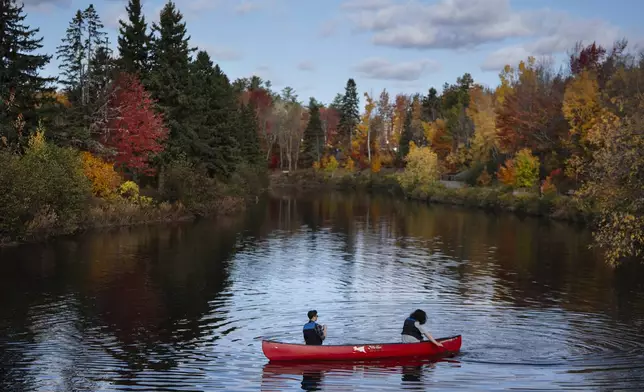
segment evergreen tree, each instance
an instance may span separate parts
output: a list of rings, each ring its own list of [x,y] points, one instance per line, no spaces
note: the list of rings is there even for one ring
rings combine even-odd
[[[312,166],[314,162],[319,162],[321,159],[324,142],[324,136],[320,114],[320,106],[312,96],[309,103],[309,120],[303,136],[304,141],[303,142],[302,166],[308,168]]]
[[[94,63],[88,76],[88,79],[94,90],[94,99],[99,99],[110,83],[114,79],[115,65],[115,61],[112,55],[112,51],[109,47],[109,42],[107,38],[103,45],[97,48],[94,59]]]
[[[39,72],[50,61],[51,56],[34,54],[42,47],[42,38],[35,38],[40,29],[32,29],[24,23],[26,16],[23,11],[23,5],[18,5],[15,0],[0,0],[0,138],[5,138],[12,143],[20,140],[30,128],[35,127],[38,121],[37,107],[49,100],[54,90],[50,85],[56,79],[39,76]],[[24,126],[15,127],[11,125],[21,116]]]
[[[190,65],[190,54],[195,50],[189,47],[189,38],[183,16],[172,1],[168,1],[161,11],[159,24],[154,23],[152,29],[155,35],[151,47],[151,54],[152,68],[149,75],[148,88],[164,117],[169,129],[170,133],[166,150],[166,159],[182,153],[188,156],[194,156],[196,152],[192,148],[192,142],[196,137],[195,130],[191,128],[191,118],[195,112],[191,98],[191,85],[189,69]]]
[[[340,112],[342,107],[343,95],[339,93],[337,93],[329,107],[330,108],[337,110],[339,112]]]
[[[79,9],[68,26],[65,37],[62,39],[62,43],[57,49],[57,59],[61,61],[59,67],[61,75],[60,83],[64,85],[69,101],[73,104],[85,102],[82,96],[83,87],[86,80],[86,70],[85,61],[87,57],[83,38],[85,28],[84,17]]]
[[[433,87],[431,87],[428,92],[427,96],[423,97],[422,103],[423,109],[423,120],[432,122],[441,116],[440,115],[441,101],[439,95],[438,97],[437,90]]]
[[[86,27],[85,48],[87,52],[88,63],[90,64],[89,68],[91,68],[91,64],[95,58],[96,50],[103,45],[107,34],[102,30],[104,27],[96,10],[92,3],[82,12],[82,17],[85,23]]]
[[[119,19],[120,29],[119,27],[118,48],[120,56],[119,63],[121,70],[130,73],[144,75],[149,69],[149,54],[151,38],[147,31],[147,24],[142,13],[142,5],[140,0],[129,0],[126,10],[128,15],[128,23]]]
[[[411,108],[409,108],[406,115],[402,133],[400,138],[398,155],[401,160],[405,158],[408,154],[410,149],[410,143],[413,139],[412,116],[412,112]]]
[[[258,137],[259,127],[256,112],[250,104],[245,104],[240,107],[239,114],[239,124],[237,141],[240,147],[242,161],[257,167],[264,164],[265,160],[260,147],[259,135]]]
[[[351,77],[347,82],[345,89],[345,93],[342,99],[340,113],[339,133],[341,137],[347,145],[348,151],[350,151],[352,138],[354,132],[360,121],[359,102],[356,83]]]
[[[84,107],[83,112],[90,113],[86,107],[96,100],[102,87],[103,81],[95,79],[97,75],[104,75],[106,59],[111,57],[107,48],[106,33],[102,31],[104,27],[97,12],[91,3],[84,11],[78,10],[69,25],[61,44],[57,49],[57,59],[61,60],[59,67],[63,76],[61,83],[66,86],[68,98],[72,104],[79,104]]]
[[[211,176],[226,178],[234,171],[240,159],[239,146],[235,137],[235,129],[237,125],[237,115],[232,88],[226,75],[220,70],[218,66],[214,67],[209,55],[204,51],[200,51],[191,65],[191,77],[193,85],[193,106],[194,114],[190,120],[190,127],[195,133],[191,149],[194,153],[193,158],[203,165]]]
[[[83,11],[82,16],[86,26],[85,45],[85,49],[87,53],[87,74],[91,76],[100,75],[99,64],[97,59],[99,48],[104,48],[107,34],[102,30],[104,27],[92,3]],[[85,105],[93,103],[98,95],[98,81],[92,78],[88,77],[88,82],[85,86],[86,90],[84,94],[86,98]]]

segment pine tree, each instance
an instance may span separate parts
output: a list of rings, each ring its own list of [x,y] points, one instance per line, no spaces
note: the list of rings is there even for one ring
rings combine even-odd
[[[102,30],[104,27],[92,3],[83,11],[82,16],[86,27],[86,31],[84,47],[87,54],[87,75],[94,75],[100,74],[99,65],[97,59],[99,48],[105,48],[106,33]],[[85,86],[86,90],[84,94],[85,98],[84,104],[89,104],[93,102],[98,95],[98,89],[97,80],[88,77],[88,82]]]
[[[84,19],[80,10],[78,10],[68,27],[65,36],[62,40],[62,44],[57,49],[57,59],[61,61],[59,67],[62,77],[59,82],[64,85],[68,98],[72,104],[84,102],[82,94],[86,80],[86,68],[85,61],[87,57],[83,39],[85,27]]]
[[[341,111],[343,98],[343,95],[339,93],[337,93],[329,107],[338,111]]]
[[[23,5],[18,5],[15,0],[0,0],[0,138],[4,137],[11,143],[22,140],[22,131],[27,131],[38,123],[38,115],[37,108],[51,97],[54,91],[50,84],[56,79],[40,76],[39,71],[50,62],[51,56],[33,54],[42,47],[42,38],[35,38],[40,29],[32,29],[24,23],[26,16],[23,11]],[[20,117],[24,122],[24,126],[17,129],[12,125]]]
[[[102,81],[96,79],[96,75],[104,75],[106,58],[110,57],[106,42],[106,33],[102,31],[104,27],[97,12],[91,3],[84,11],[78,10],[69,25],[61,44],[57,49],[57,59],[62,60],[59,67],[63,76],[61,83],[66,86],[66,91],[70,102],[81,106],[86,114],[91,111],[86,107],[96,101],[101,90]]]
[[[350,78],[347,82],[345,89],[345,93],[342,99],[340,111],[340,117],[339,132],[341,137],[347,145],[347,151],[351,151],[351,143],[354,132],[360,120],[359,105],[359,101],[356,84],[354,79]]]
[[[437,93],[437,90],[433,87],[431,87],[428,92],[427,96],[423,97],[422,103],[423,111],[423,120],[433,122],[440,117],[440,111],[441,103],[440,98]]]
[[[102,46],[98,47],[95,54],[93,65],[88,76],[90,83],[93,87],[94,91],[95,99],[101,96],[110,83],[114,79],[115,65],[115,61],[112,55],[112,51],[109,47],[109,41],[106,39]]]
[[[266,162],[260,147],[259,136],[259,127],[256,112],[250,104],[245,104],[240,107],[239,114],[239,127],[237,131],[237,141],[240,147],[242,161],[252,166],[258,167]]]
[[[309,103],[309,120],[303,136],[304,150],[302,156],[302,166],[308,168],[312,166],[314,162],[319,162],[321,159],[322,151],[324,143],[324,136],[320,114],[320,106],[312,96]]]
[[[191,118],[195,111],[191,102],[191,85],[189,69],[190,65],[190,54],[195,50],[189,47],[186,25],[183,21],[183,16],[172,1],[168,1],[161,11],[159,24],[154,23],[152,29],[155,34],[151,47],[151,54],[152,68],[149,75],[148,88],[164,117],[170,131],[166,153],[166,159],[182,153],[188,156],[194,156],[195,152],[191,149],[193,140],[197,137],[194,129],[190,128]]]
[[[126,10],[128,15],[128,23],[119,19],[120,29],[119,27],[118,48],[120,56],[119,63],[121,70],[130,73],[144,75],[149,69],[150,43],[152,38],[147,31],[147,24],[142,13],[142,5],[140,0],[129,0]]]
[[[209,55],[204,51],[200,51],[191,65],[192,95],[194,113],[190,120],[190,128],[195,130],[195,137],[192,142],[193,158],[205,167],[211,176],[222,178],[227,178],[234,170],[240,158],[238,145],[233,135],[236,124],[236,112],[232,92],[232,88],[227,78],[218,67],[214,67]]]

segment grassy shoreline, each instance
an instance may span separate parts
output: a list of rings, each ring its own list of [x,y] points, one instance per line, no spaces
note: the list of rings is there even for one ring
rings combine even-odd
[[[54,238],[77,235],[90,232],[97,232],[119,228],[151,225],[184,223],[197,220],[201,216],[185,208],[180,202],[172,204],[165,202],[154,205],[143,206],[124,200],[108,202],[100,200],[95,200],[95,205],[90,206],[84,214],[76,219],[62,223],[57,222],[53,225],[45,218],[32,222],[28,231],[17,237],[0,236],[0,248],[44,242]],[[227,196],[213,201],[213,210],[204,217],[213,218],[229,216],[245,211],[248,198]]]
[[[535,192],[514,192],[506,187],[474,187],[450,188],[440,184],[429,186],[420,186],[406,193],[396,179],[395,172],[372,173],[368,170],[354,173],[339,170],[334,173],[328,173],[307,169],[287,173],[279,172],[273,172],[270,176],[270,186],[272,190],[289,190],[297,192],[305,192],[325,190],[337,190],[341,191],[362,190],[372,192],[383,192],[418,201],[430,203],[451,205],[497,211],[505,211],[521,214],[577,223],[591,224],[595,215],[572,197],[563,195],[542,196]]]

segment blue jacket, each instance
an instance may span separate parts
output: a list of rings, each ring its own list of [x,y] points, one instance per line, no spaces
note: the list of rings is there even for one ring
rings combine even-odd
[[[320,325],[313,321],[310,321],[304,325],[303,329],[303,333],[304,339],[307,345],[321,345],[324,339],[322,333],[322,329]]]

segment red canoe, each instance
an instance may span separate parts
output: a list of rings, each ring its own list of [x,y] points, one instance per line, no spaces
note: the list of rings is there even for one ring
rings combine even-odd
[[[285,343],[267,340],[262,340],[262,350],[265,356],[271,361],[320,361],[367,360],[389,358],[415,358],[453,355],[459,351],[461,346],[461,334],[457,336],[435,339],[443,344],[443,349],[427,341],[416,343],[391,343],[344,345],[312,345]]]

